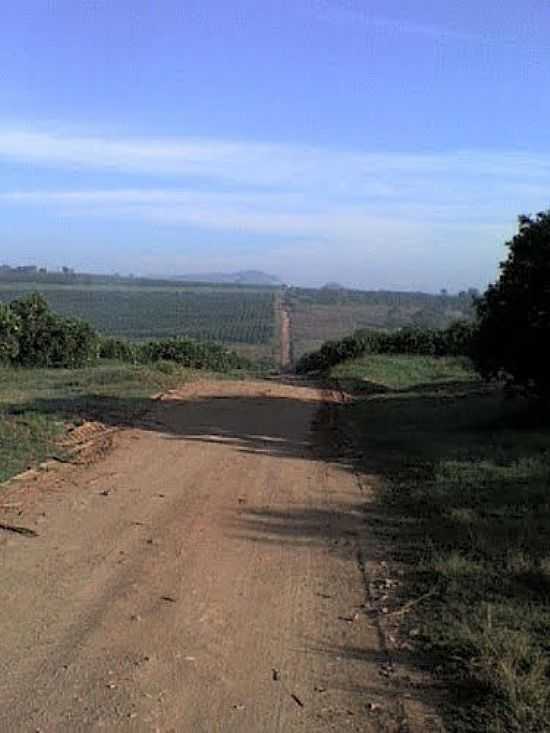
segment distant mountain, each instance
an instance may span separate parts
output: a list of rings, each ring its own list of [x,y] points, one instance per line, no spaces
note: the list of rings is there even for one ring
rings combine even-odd
[[[199,273],[195,274],[171,276],[169,279],[177,281],[190,282],[196,282],[232,284],[273,286],[282,285],[282,281],[277,277],[260,271],[250,270],[231,273]]]
[[[330,281],[332,282],[327,282],[322,288],[322,289],[327,290],[346,290],[345,286],[342,285],[337,282],[336,282]]]

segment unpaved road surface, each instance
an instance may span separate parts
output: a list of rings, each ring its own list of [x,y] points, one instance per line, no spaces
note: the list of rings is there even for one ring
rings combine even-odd
[[[96,731],[259,732],[404,730],[400,708],[379,668],[383,657],[377,631],[363,612],[365,587],[357,537],[364,526],[363,497],[354,473],[317,449],[318,431],[332,430],[326,400],[337,399],[314,388],[265,382],[226,382],[196,383],[164,397],[141,427],[121,430],[107,455],[88,466],[64,466],[11,485],[2,494],[11,521],[37,531],[36,538],[0,532],[0,731]]]
[[[290,334],[290,316],[288,306],[284,303],[282,303],[280,311],[280,346],[281,350],[280,357],[280,364],[283,369],[285,369],[289,367],[291,363]]]

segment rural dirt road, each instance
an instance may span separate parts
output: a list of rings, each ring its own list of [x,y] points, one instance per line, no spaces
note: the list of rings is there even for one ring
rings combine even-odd
[[[281,383],[220,381],[191,384],[162,398],[141,426],[118,431],[111,450],[88,466],[63,466],[11,484],[2,492],[0,521],[11,521],[37,531],[35,538],[0,531],[0,676],[0,731],[149,731],[266,733],[304,731],[408,731],[403,705],[383,670],[386,658],[378,630],[365,612],[366,594],[359,537],[364,528],[364,495],[353,472],[322,450],[322,435],[332,429],[330,402],[338,397],[311,387]]]
[[[290,324],[290,314],[288,305],[284,302],[279,306],[280,320],[280,356],[279,360],[282,370],[287,369],[290,365],[292,360],[291,355],[291,350],[290,335],[291,331]]]

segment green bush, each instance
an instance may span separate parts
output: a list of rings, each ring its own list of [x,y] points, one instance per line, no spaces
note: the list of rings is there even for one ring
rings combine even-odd
[[[144,363],[151,362],[174,362],[184,367],[196,369],[210,369],[214,371],[225,372],[237,369],[250,367],[250,362],[237,354],[217,344],[207,342],[203,343],[181,338],[176,338],[157,341],[151,341],[138,347],[138,359]]]
[[[222,346],[211,342],[198,342],[190,339],[178,338],[151,341],[140,344],[135,344],[122,339],[103,337],[100,342],[99,354],[101,358],[126,362],[157,365],[159,369],[169,371],[176,365],[196,369],[210,369],[214,371],[225,372],[235,369],[250,368],[251,363],[236,353],[228,350]]]
[[[94,362],[98,354],[98,342],[96,333],[90,325],[79,320],[59,317],[51,312],[45,299],[39,295],[35,294],[26,298],[13,301],[9,306],[4,306],[0,318],[0,340],[2,344],[3,361],[16,366],[33,367],[54,367],[77,368]]]
[[[338,341],[328,341],[317,351],[304,355],[296,364],[296,372],[303,373],[325,371],[342,362],[359,357],[367,353],[380,354],[403,354],[433,356],[469,356],[475,339],[476,325],[466,321],[457,321],[445,329],[430,329],[414,327],[406,327],[394,332],[359,330],[353,335]]]
[[[99,354],[100,358],[108,360],[114,360],[131,363],[137,363],[139,354],[139,347],[126,340],[109,337],[102,337],[99,346]]]

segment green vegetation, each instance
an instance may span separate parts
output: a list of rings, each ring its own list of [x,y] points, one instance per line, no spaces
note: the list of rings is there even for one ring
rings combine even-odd
[[[382,476],[384,485],[372,510],[376,514],[379,539],[404,572],[400,586],[400,604],[430,595],[403,617],[403,634],[413,629],[419,652],[426,653],[432,667],[445,683],[450,695],[444,714],[449,731],[538,733],[546,730],[550,712],[550,662],[548,642],[550,619],[550,429],[540,410],[521,397],[505,398],[500,391],[470,380],[459,360],[405,356],[371,356],[335,367],[332,376],[368,380],[373,394],[357,400],[346,409],[365,471]]]
[[[464,292],[456,296],[419,293],[376,291],[370,292],[327,288],[317,289],[290,288],[285,292],[291,309],[292,331],[292,346],[295,359],[299,359],[306,353],[317,350],[326,340],[338,340],[358,330],[394,330],[406,327],[444,329],[453,321],[461,319],[470,320],[474,315],[473,298],[475,291]]]
[[[150,406],[150,394],[179,384],[189,378],[191,368],[227,374],[253,367],[247,360],[217,344],[196,342],[177,338],[136,344],[111,338],[101,339],[87,323],[54,315],[42,297],[36,294],[0,307],[0,477],[1,481],[28,466],[58,452],[58,439],[69,425],[88,419],[127,425]]]
[[[207,369],[218,372],[226,372],[236,369],[253,368],[252,363],[233,351],[229,351],[219,344],[211,343],[202,343],[180,338],[168,339],[135,344],[124,340],[109,338],[100,339],[99,356],[105,359],[114,359],[135,364],[147,364],[161,362],[172,362],[180,366],[195,369]]]
[[[433,329],[413,327],[404,328],[394,332],[359,331],[338,341],[328,341],[317,351],[302,355],[295,368],[298,373],[324,372],[334,366],[367,353],[374,354],[413,354],[439,356],[466,356],[471,353],[475,339],[476,329],[475,325],[464,321],[456,321],[445,329]]]
[[[534,217],[520,216],[519,221],[519,232],[507,245],[509,252],[507,260],[501,265],[500,277],[496,284],[491,285],[478,304],[479,336],[474,356],[483,376],[489,378],[504,378],[511,382],[548,399],[550,398],[550,352],[547,347],[550,337],[550,211],[539,213]]]
[[[222,372],[252,366],[245,358],[214,343],[204,343],[178,338],[135,344],[122,340],[110,338],[101,339],[87,323],[73,319],[59,317],[51,312],[45,299],[41,295],[34,294],[14,301],[0,310],[0,351],[3,365],[29,367],[59,367],[74,368],[95,364],[100,357],[145,364],[163,361],[175,362],[181,366],[196,369],[209,369]]]
[[[274,290],[269,288],[236,287],[169,283],[143,285],[144,280],[135,285],[127,281],[86,284],[80,280],[63,284],[35,279],[25,282],[0,279],[0,302],[7,302],[37,292],[43,296],[52,310],[65,317],[81,319],[87,322],[102,335],[138,341],[173,338],[177,337],[202,341],[214,341],[234,347],[243,346],[248,355],[266,360],[272,359],[275,338]]]
[[[446,384],[450,382],[471,382],[479,380],[468,359],[463,357],[434,357],[414,355],[391,355],[369,354],[354,360],[347,361],[329,370],[329,378],[337,380],[349,392],[364,392],[394,390],[405,390],[422,385]]]
[[[94,362],[97,356],[98,338],[92,328],[86,323],[75,319],[63,318],[51,312],[46,302],[41,296],[35,294],[26,298],[14,301],[8,305],[2,305],[0,313],[0,364],[15,365],[27,367],[62,367],[77,368]]]

